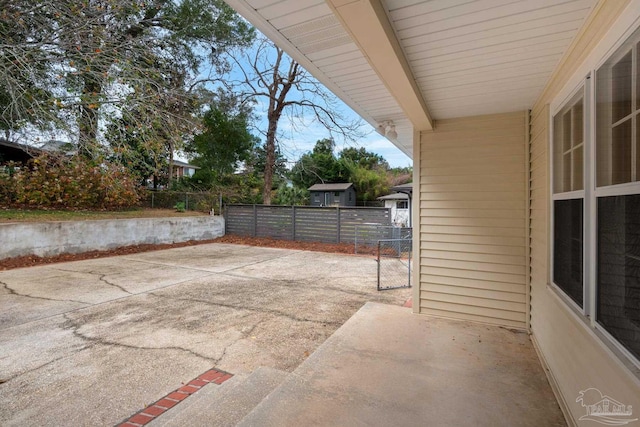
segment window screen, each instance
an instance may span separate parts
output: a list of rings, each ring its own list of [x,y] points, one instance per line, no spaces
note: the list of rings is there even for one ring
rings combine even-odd
[[[570,200],[554,200],[554,255],[553,259],[554,273],[553,282],[559,287],[581,307],[583,306],[583,199],[574,199]]]
[[[597,320],[612,335],[637,357],[640,357],[640,195],[602,197],[598,199],[598,210],[597,229],[598,245],[597,278],[598,282],[597,305]]]

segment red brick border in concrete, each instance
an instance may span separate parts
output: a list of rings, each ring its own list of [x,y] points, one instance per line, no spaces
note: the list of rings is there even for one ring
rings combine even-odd
[[[412,298],[410,298],[404,303],[403,307],[412,308]]]
[[[219,385],[232,377],[234,375],[215,369],[210,369],[188,383],[173,391],[157,401],[132,416],[116,426],[118,427],[139,427],[145,425],[196,392],[209,383],[213,383]]]

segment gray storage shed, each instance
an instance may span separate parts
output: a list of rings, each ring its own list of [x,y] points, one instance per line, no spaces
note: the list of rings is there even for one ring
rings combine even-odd
[[[331,184],[316,184],[308,188],[310,195],[310,206],[356,206],[356,193],[352,183],[333,183]]]

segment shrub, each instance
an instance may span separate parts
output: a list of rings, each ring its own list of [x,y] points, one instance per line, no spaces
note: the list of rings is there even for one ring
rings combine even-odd
[[[108,163],[98,164],[82,157],[60,157],[48,154],[44,154],[30,161],[28,167],[15,170],[13,174],[0,173],[0,184],[4,187],[0,194],[0,203],[7,206],[12,205],[34,208],[65,209],[119,209],[137,206],[141,196],[140,189],[134,176],[120,166]]]

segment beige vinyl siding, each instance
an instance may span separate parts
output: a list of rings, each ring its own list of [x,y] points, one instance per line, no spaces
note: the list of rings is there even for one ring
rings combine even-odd
[[[527,196],[525,192],[525,114],[522,112],[437,121],[435,130],[421,134],[419,196],[420,272],[419,309],[421,313],[521,328],[526,328],[527,299],[526,284],[526,232],[525,221]]]
[[[586,410],[576,400],[580,391],[591,387],[599,389],[603,393],[633,407],[633,418],[637,418],[640,413],[640,382],[634,368],[625,365],[588,324],[588,320],[573,312],[548,284],[550,273],[550,178],[549,147],[550,117],[549,104],[563,88],[574,72],[598,43],[628,2],[627,1],[600,1],[567,54],[531,113],[531,136],[529,158],[530,199],[529,203],[531,287],[531,332],[542,359],[549,369],[549,375],[561,405],[572,422],[579,423]]]

